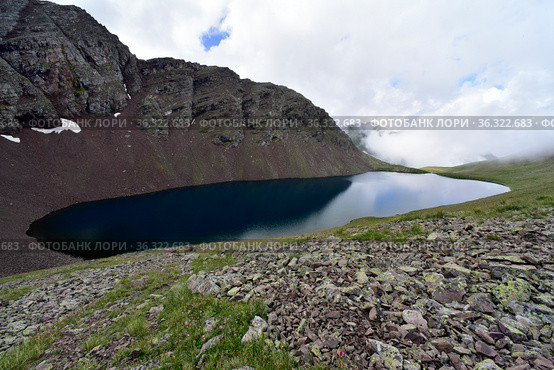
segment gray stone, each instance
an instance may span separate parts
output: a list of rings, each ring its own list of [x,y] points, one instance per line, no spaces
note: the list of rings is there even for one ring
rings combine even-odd
[[[210,317],[212,318],[207,319],[204,324],[203,327],[203,331],[204,333],[208,333],[214,330],[219,320],[214,317]]]
[[[47,360],[45,360],[35,367],[34,370],[49,370],[53,368],[53,364],[51,361]]]
[[[278,317],[275,313],[272,313],[268,314],[268,324],[271,325],[275,324],[277,321]]]
[[[187,281],[188,287],[193,293],[199,293],[203,295],[213,294],[217,294],[221,291],[221,287],[216,283],[214,278],[210,276],[202,275],[191,275]]]
[[[477,363],[473,369],[474,370],[502,370],[502,368],[496,365],[493,360],[489,359],[484,360],[484,361]]]
[[[340,346],[340,341],[338,338],[330,337],[324,343],[326,347],[333,349],[338,348],[339,344]]]
[[[387,369],[394,369],[401,370],[403,367],[403,357],[399,350],[395,347],[391,345],[372,339],[368,339],[367,343],[370,350],[373,354],[371,357],[372,362],[382,361]]]
[[[247,332],[243,337],[241,341],[244,343],[249,341],[254,340],[262,336],[263,332],[268,328],[268,325],[266,321],[260,317],[256,315],[254,319],[253,319]]]
[[[150,360],[143,364],[132,368],[129,370],[146,370],[155,369],[159,367],[158,365],[159,361],[154,359],[155,360]]]
[[[411,276],[413,276],[420,270],[416,267],[410,266],[402,266],[398,267],[398,269],[403,272],[406,273]]]
[[[158,306],[156,306],[151,308],[149,311],[150,314],[158,314],[164,310],[164,306],[162,305]]]
[[[475,349],[478,354],[480,354],[484,355],[488,357],[496,357],[498,353],[495,349],[482,341],[477,341],[475,344]]]
[[[427,236],[427,240],[429,241],[433,241],[438,239],[439,238],[439,234],[435,232],[433,232]]]
[[[472,309],[476,311],[488,314],[493,313],[496,307],[490,298],[488,294],[484,293],[475,293],[468,298],[467,301]]]
[[[223,335],[222,334],[212,338],[202,345],[199,355],[202,354],[206,351],[214,347],[223,339]]]
[[[402,313],[402,317],[407,324],[412,324],[419,328],[423,328],[427,330],[428,326],[427,320],[424,319],[422,314],[418,311],[412,310],[404,310]]]

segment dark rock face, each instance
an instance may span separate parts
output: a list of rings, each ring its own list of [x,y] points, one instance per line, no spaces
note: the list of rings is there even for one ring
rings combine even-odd
[[[356,174],[374,169],[372,158],[359,151],[323,110],[298,93],[284,87],[242,79],[228,68],[211,67],[169,58],[140,61],[112,34],[81,9],[37,0],[13,0],[0,3],[0,133],[19,136],[20,145],[0,138],[0,148],[4,157],[0,163],[1,209],[5,210],[0,218],[1,237],[21,238],[32,221],[53,210],[79,202],[143,193],[190,185],[239,180],[256,180],[297,177],[318,177]],[[84,120],[115,120],[126,123],[125,129],[83,129],[81,133],[42,134],[28,129],[38,123],[41,128],[59,125],[59,118],[72,119],[81,125]],[[229,126],[199,126],[198,121],[222,119],[232,122]],[[267,122],[288,122],[277,127]],[[196,122],[191,127],[178,125]]]
[[[122,43],[82,9],[71,6],[60,6],[55,4],[30,0],[18,2],[16,7],[7,6],[12,22],[4,27],[0,49],[0,56],[19,74],[36,86],[55,107],[58,114],[67,117],[77,117],[89,114],[101,116],[113,113],[126,105],[127,96],[123,83],[128,82],[132,93],[140,88],[140,78],[137,72],[137,60]],[[34,117],[41,118],[46,117],[37,111]],[[25,123],[21,116],[15,116],[19,123]],[[19,15],[14,25],[15,14]]]
[[[268,83],[257,83],[241,78],[228,68],[210,67],[168,58],[163,58],[139,62],[143,85],[140,99],[135,109],[131,106],[123,112],[123,117],[133,117],[144,126],[159,135],[168,135],[171,127],[184,123],[203,120],[212,124],[200,130],[205,133],[211,133],[205,139],[213,144],[221,145],[227,148],[237,147],[244,140],[246,129],[252,134],[256,144],[262,146],[277,142],[286,142],[288,135],[294,135],[306,142],[312,140],[316,143],[329,143],[347,151],[354,151],[353,145],[348,137],[333,124],[331,127],[317,127],[314,123],[319,122],[323,125],[328,125],[332,120],[324,110],[313,105],[308,99],[288,88]],[[175,123],[168,126],[167,121]],[[165,122],[158,126],[156,122]]]
[[[294,121],[302,139],[307,142],[313,138],[318,143],[331,144],[347,151],[356,151],[349,138],[333,124],[327,113],[299,94],[287,88],[267,83],[257,83],[239,78],[237,74],[227,68],[211,67],[169,58],[162,58],[145,61],[138,60],[119,40],[84,11],[74,6],[63,6],[35,0],[19,0],[2,5],[3,24],[0,30],[0,67],[2,71],[2,84],[0,88],[2,122],[12,122],[14,127],[3,127],[2,132],[7,133],[19,130],[33,120],[41,119],[98,117],[104,118],[123,111],[124,117],[138,122],[147,127],[149,132],[163,136],[169,135],[170,125],[166,122],[191,122],[195,120],[225,119],[234,121],[232,127],[204,129],[213,133],[207,136],[213,144],[228,148],[238,146],[245,136],[244,130],[256,125],[267,128],[255,131],[256,143],[264,145],[277,141],[286,141],[288,132],[281,127],[267,127],[270,120]],[[314,122],[321,122],[325,127],[314,127]],[[166,124],[157,124],[164,119]]]
[[[56,112],[51,102],[45,97],[41,91],[28,80],[16,72],[4,59],[0,58],[0,132],[5,133],[11,133],[19,131],[22,128],[20,122],[34,119],[55,120],[57,116]]]

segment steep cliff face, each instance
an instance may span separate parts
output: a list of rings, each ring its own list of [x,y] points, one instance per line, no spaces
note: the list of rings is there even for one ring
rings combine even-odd
[[[137,68],[137,60],[121,42],[83,10],[73,6],[60,6],[52,3],[30,0],[6,1],[2,6],[2,12],[8,20],[1,29],[0,56],[13,70],[10,75],[19,76],[3,81],[3,85],[12,86],[12,91],[3,87],[0,91],[0,98],[12,97],[12,101],[17,97],[15,113],[11,118],[7,112],[3,112],[3,119],[12,119],[16,128],[26,124],[32,119],[52,118],[52,105],[57,114],[66,117],[78,117],[90,114],[99,116],[108,115],[123,108],[127,103],[127,94],[124,87],[126,82],[132,92],[140,89],[140,78]],[[13,91],[13,87],[18,85],[16,78],[24,78],[41,92],[24,89]],[[29,102],[39,102],[39,107],[34,107]]]
[[[375,162],[356,148],[345,133],[333,124],[326,112],[301,95],[285,87],[242,79],[228,68],[211,67],[169,58],[140,61],[112,34],[80,8],[33,0],[13,0],[0,3],[0,132],[18,137],[22,143],[16,143],[0,138],[3,159],[0,163],[0,223],[1,237],[21,238],[32,221],[51,211],[74,203],[111,197],[130,195],[182,186],[237,180],[257,180],[293,177],[317,177],[354,174],[372,170]],[[83,126],[80,133],[65,131],[59,134],[46,134],[34,131],[30,127],[59,125],[59,118],[71,119]],[[95,129],[83,124],[97,119],[117,123],[116,127]],[[276,127],[268,122],[287,122]],[[232,124],[220,126],[222,118]]]

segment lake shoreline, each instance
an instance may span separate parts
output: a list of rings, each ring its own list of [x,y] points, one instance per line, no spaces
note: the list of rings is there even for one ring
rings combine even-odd
[[[56,245],[63,244],[64,250],[73,255],[89,259],[138,250],[204,242],[236,240],[253,240],[286,237],[338,227],[360,217],[383,217],[436,206],[455,204],[508,192],[510,188],[497,184],[467,180],[453,179],[432,174],[413,174],[378,172],[368,172],[360,175],[339,177],[302,179],[286,179],[252,182],[232,182],[182,188],[136,196],[79,204],[52,212],[31,224],[27,234],[56,249]]]
[[[20,274],[68,265],[75,263],[82,262],[83,258],[78,258],[67,254],[42,248],[39,250],[29,248],[29,244],[34,244],[34,240],[28,241],[19,241],[17,250],[3,250],[0,260],[0,278]]]

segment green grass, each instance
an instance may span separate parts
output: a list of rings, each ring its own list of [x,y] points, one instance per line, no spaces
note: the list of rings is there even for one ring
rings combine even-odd
[[[389,227],[379,228],[371,228],[361,233],[354,235],[347,234],[344,229],[337,231],[336,235],[344,239],[348,239],[360,241],[385,241],[402,242],[415,237],[426,237],[429,233],[429,232],[422,230],[420,226],[415,224],[409,228],[397,231],[391,231]]]
[[[205,352],[207,356],[205,364],[208,369],[231,368],[246,366],[268,369],[289,369],[295,367],[292,359],[286,350],[274,348],[262,339],[245,344],[241,344],[242,337],[247,330],[251,321],[256,315],[266,317],[265,305],[258,301],[250,303],[235,303],[209,296],[203,296],[191,293],[184,284],[170,292],[164,301],[165,308],[160,316],[161,324],[159,332],[168,334],[168,341],[150,349],[146,346],[153,338],[146,337],[136,343],[140,346],[144,345],[143,361],[155,358],[162,358],[162,367],[173,368],[194,368],[198,362],[201,347],[207,340],[218,335],[223,335],[221,342],[213,348]],[[203,329],[205,321],[212,317],[216,317],[219,321],[212,333],[205,333]],[[168,351],[173,353],[167,356]]]
[[[136,298],[132,302],[136,303],[144,301],[149,295],[176,279],[175,272],[168,271],[152,273],[144,288],[131,288],[131,281],[138,277],[130,277],[121,281],[120,285],[116,288],[97,301],[82,308],[76,310],[73,315],[62,320],[51,327],[43,329],[39,333],[32,337],[28,338],[18,345],[5,352],[0,359],[0,369],[28,369],[36,361],[41,357],[45,350],[50,348],[55,341],[61,338],[62,334],[62,329],[69,325],[76,325],[80,319],[91,316],[94,312],[103,308],[109,303],[114,302],[135,294]],[[99,333],[97,338],[88,338],[82,345],[90,346],[96,342],[101,343],[103,333]]]
[[[131,360],[131,367],[140,365],[150,360],[158,360],[161,368],[182,369],[196,368],[201,357],[200,350],[204,342],[217,335],[223,335],[221,342],[205,352],[204,363],[207,369],[234,368],[245,366],[268,369],[291,369],[297,367],[285,347],[276,348],[273,342],[266,342],[264,338],[243,344],[241,340],[255,315],[267,318],[266,306],[260,301],[236,302],[191,293],[186,284],[187,278],[178,268],[161,271],[152,271],[123,279],[116,288],[97,301],[78,310],[70,317],[28,339],[4,353],[0,359],[0,369],[27,369],[43,361],[42,354],[61,338],[64,328],[69,325],[77,329],[87,329],[97,321],[98,310],[104,309],[106,305],[124,301],[129,304],[112,305],[104,313],[104,320],[111,319],[90,333],[78,339],[76,346],[88,352],[95,348],[107,349],[126,335],[130,336],[132,344],[117,351],[104,363],[88,358],[73,366],[79,368],[118,367],[123,360],[129,361],[132,352],[138,348],[140,354]],[[201,253],[192,266],[194,270],[212,270],[234,263],[232,255]],[[212,317],[219,320],[213,332],[205,333],[203,329],[205,321]],[[157,315],[149,313],[151,308],[161,306],[165,308]],[[132,283],[138,279],[145,279],[144,285]]]
[[[201,253],[200,257],[195,259],[192,263],[192,268],[193,274],[197,274],[198,272],[203,271],[208,272],[227,265],[234,264],[236,261],[232,254],[228,253],[223,256],[210,253]]]
[[[131,335],[132,337],[141,339],[148,335],[149,330],[148,328],[149,326],[144,315],[139,315],[137,316],[127,317],[123,319],[121,324],[124,325],[125,332]]]
[[[23,343],[7,351],[0,359],[0,369],[5,369],[22,370],[30,368],[33,362],[39,358],[45,350],[49,348],[60,335],[60,325],[57,325],[49,330],[45,331],[29,340],[24,341]]]
[[[98,346],[104,346],[108,344],[110,340],[108,336],[103,333],[94,333],[94,334],[90,336],[83,342],[82,347],[87,351],[89,351]]]
[[[28,286],[30,287],[26,287],[11,289],[6,289],[1,291],[0,294],[0,301],[3,300],[17,300],[36,288],[35,286]]]
[[[456,212],[460,211],[477,210],[489,217],[493,216],[504,217],[514,214],[521,214],[527,216],[541,216],[541,210],[554,207],[554,157],[533,161],[498,161],[500,160],[478,162],[450,168],[438,167],[425,169],[443,176],[461,179],[471,179],[492,182],[504,185],[511,188],[510,192],[461,204],[441,208]]]
[[[544,188],[544,181],[551,184],[554,182],[552,176],[554,169],[554,157],[533,161],[508,161],[494,160],[471,163],[454,167],[427,167],[421,169],[431,172],[454,178],[479,180],[493,182],[505,185],[515,189],[522,189],[536,187]]]

